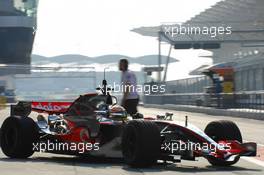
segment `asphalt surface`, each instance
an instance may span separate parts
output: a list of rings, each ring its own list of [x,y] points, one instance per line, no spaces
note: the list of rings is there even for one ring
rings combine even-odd
[[[220,116],[212,116],[203,114],[163,110],[150,108],[142,108],[141,106],[140,111],[147,116],[152,116],[158,114],[163,114],[166,112],[174,112],[174,120],[180,120],[184,121],[186,115],[189,115],[189,122],[196,125],[202,129],[206,126],[207,123],[213,120],[225,119],[232,120],[238,124],[245,140],[248,141],[256,141],[259,145],[259,157],[246,159],[241,159],[236,165],[229,167],[215,167],[210,165],[205,159],[201,158],[197,159],[197,161],[183,161],[179,163],[163,165],[165,164],[159,164],[153,167],[144,169],[137,169],[131,168],[122,163],[122,160],[116,159],[103,159],[91,160],[70,156],[42,153],[35,153],[31,158],[23,160],[13,159],[8,159],[0,150],[0,174],[7,175],[11,174],[22,175],[33,175],[37,174],[39,175],[43,174],[48,175],[54,174],[59,175],[61,174],[66,175],[87,175],[91,174],[114,175],[120,174],[121,175],[137,175],[144,174],[146,175],[151,174],[155,175],[183,174],[194,174],[192,173],[201,174],[251,174],[264,174],[264,166],[263,151],[264,137],[263,133],[264,125],[264,121],[260,121]],[[0,124],[9,114],[9,109],[0,110]]]

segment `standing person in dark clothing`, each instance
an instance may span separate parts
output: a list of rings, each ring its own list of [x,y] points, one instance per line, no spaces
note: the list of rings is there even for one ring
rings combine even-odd
[[[139,96],[137,92],[136,93],[137,82],[135,74],[132,71],[128,70],[128,66],[129,64],[127,59],[121,59],[119,62],[119,69],[122,73],[121,80],[121,85],[123,93],[122,106],[127,110],[128,114],[133,115],[137,113],[137,107],[139,100]]]

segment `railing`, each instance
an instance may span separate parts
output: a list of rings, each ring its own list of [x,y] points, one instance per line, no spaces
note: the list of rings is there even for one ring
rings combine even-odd
[[[195,77],[184,79],[169,81],[166,82],[166,92],[169,93],[201,93],[204,91],[204,87],[211,86],[211,80],[206,76],[198,76],[200,77]]]
[[[246,91],[248,92],[227,93],[216,94],[214,93],[208,94],[210,93],[192,93],[170,94],[164,94],[152,95],[144,96],[144,103],[149,104],[164,104],[187,105],[211,107],[226,109],[230,109],[248,111],[253,111],[264,112],[264,91]]]

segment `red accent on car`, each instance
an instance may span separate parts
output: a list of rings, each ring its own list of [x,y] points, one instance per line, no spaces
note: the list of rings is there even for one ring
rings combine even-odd
[[[72,103],[73,102],[31,102],[31,105],[32,111],[39,112],[45,112],[49,114],[52,114],[63,113],[67,112],[68,109]]]

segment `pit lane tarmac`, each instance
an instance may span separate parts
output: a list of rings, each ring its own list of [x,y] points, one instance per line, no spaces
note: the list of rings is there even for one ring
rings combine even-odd
[[[209,121],[220,119],[230,119],[237,123],[240,128],[245,140],[250,141],[256,141],[260,145],[259,157],[256,158],[242,159],[236,164],[230,167],[217,167],[211,166],[204,158],[198,158],[197,161],[182,161],[181,163],[169,164],[158,163],[157,165],[150,168],[139,169],[131,168],[124,164],[121,159],[89,159],[72,156],[68,156],[44,153],[35,153],[31,158],[23,160],[6,158],[1,151],[0,154],[0,174],[7,175],[11,174],[32,175],[38,174],[49,175],[53,174],[60,175],[60,174],[67,175],[83,175],[83,174],[87,175],[91,174],[114,175],[120,174],[124,175],[153,174],[161,175],[178,174],[213,174],[264,174],[263,143],[263,136],[264,122],[247,119],[243,119],[220,116],[211,116],[204,114],[188,113],[186,112],[170,111],[169,112],[174,112],[174,120],[184,120],[186,114],[189,116],[189,121],[202,129],[203,129]],[[160,109],[150,109],[141,107],[140,112],[150,116],[152,115],[161,114],[168,111]],[[0,111],[0,125],[5,117],[9,116],[9,109],[7,108]]]

